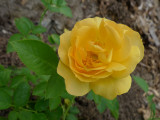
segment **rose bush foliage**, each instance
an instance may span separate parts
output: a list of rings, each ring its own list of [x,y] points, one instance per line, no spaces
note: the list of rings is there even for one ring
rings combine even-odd
[[[122,24],[118,24],[110,20],[103,18],[96,17],[94,18],[88,18],[80,21],[76,23],[73,29],[64,33],[60,37],[60,45],[58,51],[60,59],[57,70],[58,74],[62,76],[65,80],[66,90],[71,94],[77,96],[81,96],[87,94],[91,89],[97,94],[111,100],[115,98],[118,95],[128,92],[131,86],[131,79],[130,75],[134,70],[136,66],[142,59],[144,55],[144,47],[140,36],[138,32],[136,32],[127,26]]]

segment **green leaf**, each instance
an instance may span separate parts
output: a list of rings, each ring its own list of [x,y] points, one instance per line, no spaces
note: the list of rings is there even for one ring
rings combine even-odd
[[[66,98],[70,100],[72,100],[74,96],[70,95],[66,90],[66,88],[64,92],[61,96],[62,98],[66,99]]]
[[[87,96],[87,99],[92,100],[94,100],[95,104],[96,102],[97,108],[101,114],[102,113],[103,113],[106,108],[107,108],[106,103],[107,102],[103,100],[106,100],[102,97],[98,95],[97,95],[92,91],[90,91]]]
[[[14,69],[13,72],[13,76],[19,75],[26,76],[30,75],[30,70],[28,68],[24,67],[20,68],[21,69],[18,68]]]
[[[72,13],[71,9],[67,6],[61,6],[59,12],[65,15],[66,15],[66,16],[71,18],[72,17]]]
[[[98,109],[100,113],[103,113],[106,109],[107,108],[104,102],[102,103],[102,102],[97,105],[97,109]]]
[[[78,114],[80,112],[78,108],[74,106],[72,106],[69,111],[70,113],[74,114]]]
[[[45,0],[41,0],[41,1],[46,8],[48,8],[50,5],[50,3]]]
[[[149,103],[152,103],[153,101],[152,102],[154,95],[150,95],[146,97],[148,98],[147,99]]]
[[[25,41],[21,41],[13,43],[13,45],[16,50],[18,54],[18,55],[22,61],[25,65],[36,73],[42,75],[52,75],[56,74],[58,61],[58,57],[57,56],[51,47],[46,44],[41,42],[42,41],[32,40],[23,40]]]
[[[18,115],[19,119],[20,120],[32,120],[33,118],[33,114],[31,112],[25,111],[20,111]]]
[[[51,44],[55,44],[55,43],[50,35],[49,37],[48,35],[48,40]]]
[[[11,105],[11,98],[4,90],[0,89],[0,110],[6,109],[10,107]]]
[[[10,42],[22,40],[21,39],[24,37],[20,34],[13,34],[9,39],[9,41],[7,47],[7,53],[14,52],[15,51],[13,47],[10,43]]]
[[[36,86],[33,91],[33,95],[40,96],[45,96],[46,86],[47,86],[47,82],[42,82],[37,85]]]
[[[57,1],[59,0],[49,0],[51,3],[51,5],[54,5],[52,4],[57,5]]]
[[[49,107],[51,111],[56,109],[61,103],[61,98],[59,97],[55,97],[57,98],[50,98],[49,101]]]
[[[37,76],[31,74],[27,76],[26,76],[28,81],[30,81],[34,84],[37,84]]]
[[[22,17],[19,19],[28,25],[26,26],[28,26],[30,30],[34,28],[35,26],[31,20],[27,18],[23,17]]]
[[[2,70],[4,71],[0,71],[0,86],[7,85],[10,79],[11,71],[12,70],[6,69]]]
[[[55,43],[59,45],[60,43],[60,38],[58,34],[52,34],[52,35],[48,37],[50,38],[48,38],[50,42],[50,43],[54,44]]]
[[[153,112],[153,116],[155,116],[156,110],[156,104],[154,103],[152,103],[150,107],[151,111]]]
[[[90,100],[94,100],[97,106],[97,110],[98,109],[100,113],[103,113],[106,108],[108,108],[111,112],[114,118],[118,119],[119,115],[119,104],[117,99],[112,100],[108,100],[104,98],[101,96],[97,95],[92,91],[91,90],[87,96],[88,99]]]
[[[64,80],[62,77],[57,74],[56,76],[51,76],[51,77],[48,82],[46,90],[46,96],[47,100],[49,98],[55,98],[62,95],[65,91],[65,87]]]
[[[27,103],[29,99],[30,95],[30,87],[28,83],[26,82],[22,82],[22,83],[18,85],[14,93],[14,99],[13,97],[14,101],[14,104],[19,107],[20,106],[25,106]]]
[[[92,91],[90,91],[87,96],[87,99],[92,100],[94,100],[95,103],[98,104],[101,102],[102,97],[97,95]]]
[[[13,96],[13,89],[12,89],[9,87],[1,87],[0,89],[1,89],[6,92],[9,96]]]
[[[68,114],[66,120],[78,120],[78,118],[73,114]]]
[[[72,13],[71,9],[67,6],[59,6],[61,7],[53,6],[55,7],[51,6],[48,6],[48,9],[53,12],[56,12],[64,14],[66,16],[71,18],[72,17]]]
[[[61,107],[59,107],[55,110],[50,112],[49,110],[47,113],[48,120],[60,120],[63,113],[63,111]]]
[[[9,120],[7,118],[3,117],[0,116],[0,120]]]
[[[60,9],[58,7],[54,6],[48,6],[48,9],[52,12],[60,12]]]
[[[91,90],[87,95],[87,99],[89,100],[93,100],[94,98],[94,92]]]
[[[133,76],[133,78],[138,85],[146,92],[148,92],[148,86],[147,82],[143,79],[139,77],[135,76]]]
[[[61,6],[66,6],[67,4],[65,0],[63,0],[63,3],[62,1]]]
[[[106,105],[107,107],[111,112],[114,118],[116,118],[116,120],[118,120],[119,114],[119,103],[117,99],[112,100],[108,100],[104,98],[102,98],[106,101]]]
[[[8,120],[17,120],[18,118],[18,113],[15,111],[11,111],[8,116]]]
[[[11,88],[15,88],[21,83],[25,81],[25,76],[19,75],[14,77],[13,76],[11,84]]]
[[[156,106],[154,102],[153,103],[153,99],[154,95],[150,95],[148,96],[147,97],[147,98],[151,111],[153,114],[153,116],[155,116],[156,110]]]
[[[36,110],[41,112],[47,110],[49,107],[49,101],[47,100],[42,99],[38,101],[37,101],[35,105],[35,108]]]
[[[21,76],[19,75],[24,76],[28,79],[26,80],[33,82],[31,83],[36,83],[37,81],[37,79],[35,75],[31,74],[31,71],[27,68],[24,67],[20,69],[16,69],[12,72],[14,73],[13,76],[17,76],[15,75]]]
[[[65,0],[50,0],[52,1],[51,4],[52,5],[56,5],[58,7],[63,6],[67,5],[66,4]]]
[[[20,19],[15,19],[15,24],[20,33],[24,34],[22,35],[27,35],[29,33],[30,29],[30,24],[29,26],[28,22],[25,21],[24,18],[18,18]]]
[[[5,69],[3,65],[0,64],[0,71],[3,71]]]
[[[64,0],[57,0],[57,4],[55,5],[60,6],[62,5]]]
[[[32,31],[33,34],[39,34],[47,31],[46,28],[45,28],[42,26],[38,25],[37,27],[36,25]]]
[[[40,38],[35,35],[27,35],[26,38],[26,40],[42,40]]]
[[[45,114],[43,113],[37,113],[33,115],[33,119],[31,120],[48,120]]]
[[[48,82],[49,78],[50,80],[50,75],[39,75],[38,78],[40,82]]]

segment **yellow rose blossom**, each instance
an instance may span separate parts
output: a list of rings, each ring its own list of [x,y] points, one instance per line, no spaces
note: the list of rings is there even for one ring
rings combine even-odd
[[[144,55],[144,47],[141,39],[139,33],[134,31],[127,26],[122,24],[118,24],[110,20],[103,18],[96,17],[94,18],[88,18],[83,20],[76,23],[72,31],[68,31],[64,33],[60,36],[60,44],[58,52],[60,59],[57,70],[58,74],[62,76],[65,80],[66,90],[72,95],[78,96],[82,96],[92,90],[97,94],[111,100],[115,98],[118,95],[128,92],[131,86],[131,79],[130,75],[134,70],[136,66],[142,59]]]

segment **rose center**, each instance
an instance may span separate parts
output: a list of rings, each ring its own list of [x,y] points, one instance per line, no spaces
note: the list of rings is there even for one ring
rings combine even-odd
[[[88,51],[87,54],[86,58],[82,60],[83,64],[87,67],[92,67],[94,63],[99,63],[100,61],[98,59],[98,55],[92,52]]]

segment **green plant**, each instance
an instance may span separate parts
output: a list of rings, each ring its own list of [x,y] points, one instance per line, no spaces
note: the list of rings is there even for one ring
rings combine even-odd
[[[16,51],[21,60],[28,68],[24,68],[18,69],[17,68],[11,69],[5,68],[1,66],[2,71],[1,76],[6,77],[1,80],[4,86],[0,86],[2,90],[0,94],[3,98],[0,103],[4,105],[0,108],[1,110],[11,108],[11,110],[8,116],[8,120],[18,120],[16,119],[25,120],[29,120],[33,119],[38,120],[60,120],[61,118],[64,120],[77,120],[76,114],[80,113],[77,107],[73,106],[75,97],[70,95],[66,92],[63,78],[58,75],[57,72],[58,57],[57,56],[53,49],[56,50],[54,46],[50,47],[50,46],[42,42],[42,37],[41,39],[40,34],[46,32],[46,28],[40,25],[45,15],[48,10],[61,13],[69,17],[73,16],[72,15],[70,9],[66,6],[66,2],[63,0],[41,0],[46,8],[41,16],[39,25],[34,25],[30,19],[23,17],[15,20],[15,24],[19,32],[11,36],[7,48],[7,53]],[[96,95],[93,92],[89,93],[90,99],[100,99],[97,101],[95,101],[98,106],[97,106],[101,113],[108,107],[115,118],[118,119],[118,111],[119,107],[118,102],[116,99],[112,101],[106,99]],[[52,44],[58,44],[58,46],[60,42],[59,35],[53,34],[48,37],[49,42]],[[32,70],[33,72],[29,71]]]
[[[46,28],[42,27],[41,23],[45,15],[48,10],[61,13],[69,17],[73,17],[70,8],[66,6],[66,2],[63,0],[42,0],[42,2],[46,8],[42,14],[40,19],[40,23],[38,25],[34,25],[32,21],[24,17],[15,19],[15,24],[19,32],[11,36],[7,48],[7,52],[17,52],[19,56],[22,61],[28,68],[14,69],[5,68],[1,65],[0,78],[0,88],[1,90],[0,95],[3,99],[0,99],[0,109],[2,110],[10,108],[11,110],[8,116],[8,120],[14,120],[18,119],[23,120],[29,120],[33,119],[38,120],[40,119],[45,120],[56,120],[60,119],[65,113],[65,118],[75,117],[78,112],[69,112],[73,109],[77,109],[76,107],[72,107],[72,103],[69,107],[67,104],[62,102],[65,98],[71,101],[74,97],[68,94],[65,89],[63,78],[57,74],[56,69],[58,62],[58,58],[52,47],[42,42],[42,37],[41,39],[40,34],[46,32]],[[52,44],[59,43],[59,36],[56,34],[52,34],[50,38]],[[32,70],[33,72],[29,71]]]
[[[96,104],[97,108],[101,114],[102,113],[103,113],[106,108],[108,108],[110,111],[113,117],[117,120],[118,120],[119,116],[119,103],[117,99],[116,98],[113,100],[108,100],[98,95],[97,95],[92,91],[91,90],[87,97],[89,100],[94,100],[95,104]]]
[[[154,95],[152,94],[153,95],[149,95],[147,94],[148,92],[148,85],[146,81],[140,77],[134,76],[133,77],[133,78],[135,81],[140,87],[141,89],[142,87],[142,90],[148,95],[146,96],[148,103],[151,113],[149,120],[156,120],[160,119],[159,117],[158,119],[155,115],[156,111],[156,105],[153,100]]]

